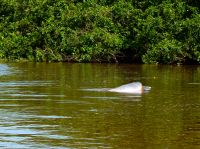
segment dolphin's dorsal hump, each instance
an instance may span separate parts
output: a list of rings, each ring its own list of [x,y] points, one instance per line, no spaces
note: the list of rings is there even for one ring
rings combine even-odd
[[[127,84],[114,88],[109,90],[109,91],[114,92],[130,93],[142,93],[143,92],[143,88],[142,83],[138,82],[135,82]]]

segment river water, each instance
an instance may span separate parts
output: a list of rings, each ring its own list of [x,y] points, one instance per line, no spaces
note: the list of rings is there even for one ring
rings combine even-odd
[[[6,148],[33,149],[37,148],[50,149],[79,149],[86,148],[119,149],[196,149],[200,149],[200,66],[176,66],[154,65],[111,64],[80,64],[58,63],[5,63],[0,65],[0,148]],[[106,89],[115,87],[135,81],[139,81],[148,86],[151,86],[151,91],[143,94],[127,94],[107,92]]]

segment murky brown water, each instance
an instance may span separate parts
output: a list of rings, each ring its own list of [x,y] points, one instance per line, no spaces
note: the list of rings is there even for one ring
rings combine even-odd
[[[145,65],[131,65],[125,64],[121,65],[109,64],[78,64],[56,63],[8,63],[6,64],[0,64],[0,148],[22,148],[65,149],[100,148],[104,149],[108,148],[117,149],[127,148],[134,149],[200,149],[200,66],[167,66]],[[110,88],[135,81],[140,81],[144,84],[153,87],[150,92],[143,94],[123,94],[101,91],[99,89]]]

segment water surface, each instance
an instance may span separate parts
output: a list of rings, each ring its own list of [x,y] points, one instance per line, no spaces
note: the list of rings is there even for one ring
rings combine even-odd
[[[200,66],[171,66],[149,65],[135,65],[125,64],[121,65],[113,64],[79,64],[57,63],[9,63],[0,65],[0,148],[44,148],[61,149],[104,148],[114,149],[118,148],[151,149],[195,149],[200,148]],[[107,88],[112,88],[134,81],[139,81],[148,86],[152,87],[150,92],[142,94],[122,94],[103,91]]]

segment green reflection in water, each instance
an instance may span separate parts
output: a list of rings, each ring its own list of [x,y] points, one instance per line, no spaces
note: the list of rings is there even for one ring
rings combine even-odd
[[[16,145],[22,148],[125,148],[148,149],[178,149],[199,148],[200,144],[200,99],[199,101],[200,93],[200,66],[172,66],[150,65],[135,65],[125,64],[121,65],[111,64],[83,64],[49,63],[8,63],[8,67],[12,68],[12,73],[9,72],[0,76],[1,80],[0,85],[0,135],[1,137],[0,146],[11,148]],[[152,90],[148,93],[140,95],[122,94],[84,90],[81,89],[92,89],[111,88],[134,81],[140,81],[145,85],[151,86]]]

